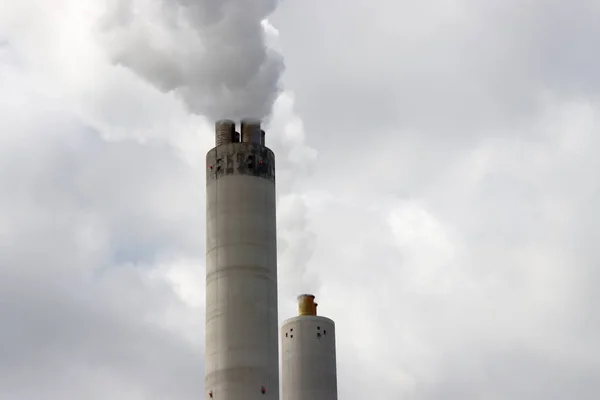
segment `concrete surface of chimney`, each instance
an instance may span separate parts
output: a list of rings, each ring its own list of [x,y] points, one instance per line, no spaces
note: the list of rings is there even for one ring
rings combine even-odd
[[[260,143],[260,122],[258,122],[258,142],[253,140],[237,142],[226,140],[228,136],[220,131],[220,127],[228,126],[223,132],[236,131],[226,124],[217,125],[217,146],[208,152],[206,158],[206,202],[207,206],[206,257],[206,370],[205,383],[207,399],[224,400],[279,400],[278,310],[277,287],[277,258],[276,235],[275,157],[272,151]],[[247,124],[242,126],[242,137],[257,125]]]

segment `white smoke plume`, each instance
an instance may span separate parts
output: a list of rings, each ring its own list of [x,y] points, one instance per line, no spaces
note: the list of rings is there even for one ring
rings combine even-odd
[[[238,120],[245,117],[259,117],[270,126],[269,145],[278,155],[278,246],[282,291],[288,296],[306,292],[318,294],[319,284],[317,277],[308,268],[316,243],[316,236],[311,230],[301,183],[312,174],[318,153],[306,144],[303,122],[294,109],[294,93],[283,91],[280,80],[285,68],[280,53],[279,32],[266,19],[275,9],[279,0],[116,0],[115,4],[102,22],[102,30],[112,62],[127,68],[164,92],[171,92],[183,99],[192,113],[205,116],[212,120],[227,118]]]
[[[262,23],[276,8],[279,0],[113,0],[114,4],[102,21],[102,30],[112,62],[126,67],[164,92],[172,92],[181,97],[192,112],[214,120],[225,118],[239,119],[249,117],[268,119],[274,102],[281,91],[279,83],[284,69],[283,60],[279,53],[267,45],[267,39]]]

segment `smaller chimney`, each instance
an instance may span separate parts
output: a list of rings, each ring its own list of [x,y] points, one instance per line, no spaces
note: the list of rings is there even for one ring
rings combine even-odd
[[[299,296],[298,297],[298,310],[300,316],[317,316],[317,306],[318,304],[314,302],[315,296],[310,294],[304,294]]]

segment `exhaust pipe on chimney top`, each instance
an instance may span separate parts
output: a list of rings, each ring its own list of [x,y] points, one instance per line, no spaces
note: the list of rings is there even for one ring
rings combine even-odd
[[[236,133],[235,130],[235,122],[231,120],[227,119],[216,121],[215,126],[215,142],[216,146],[227,144],[234,142]]]
[[[262,138],[261,121],[257,119],[251,118],[246,118],[241,121],[241,141],[248,143],[264,144],[264,140]]]

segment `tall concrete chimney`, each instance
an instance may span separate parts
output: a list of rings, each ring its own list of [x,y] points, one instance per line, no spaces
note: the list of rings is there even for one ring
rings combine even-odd
[[[216,126],[216,147],[207,152],[206,163],[207,240],[206,245],[206,370],[205,385],[208,399],[225,400],[279,400],[277,265],[275,198],[275,158],[273,152],[261,143],[260,120],[242,122],[242,141],[235,141],[235,126],[224,122]]]

